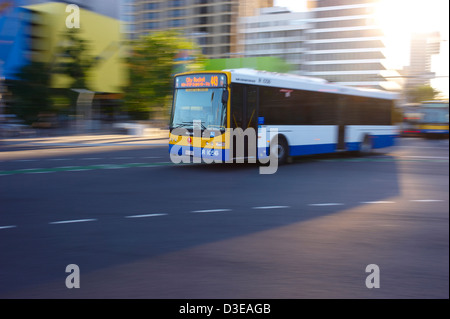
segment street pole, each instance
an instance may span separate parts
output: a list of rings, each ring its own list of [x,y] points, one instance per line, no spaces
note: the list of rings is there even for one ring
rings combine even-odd
[[[6,87],[4,86],[3,67],[4,62],[1,59],[0,62],[0,119],[4,113],[4,109],[5,105],[4,100],[4,93],[6,93]]]

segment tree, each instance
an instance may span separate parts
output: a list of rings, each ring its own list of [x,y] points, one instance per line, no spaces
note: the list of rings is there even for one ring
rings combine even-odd
[[[173,76],[177,66],[180,67],[180,63],[177,60],[177,56],[184,56],[182,60],[185,64],[184,70],[190,70],[201,69],[204,65],[204,59],[196,45],[192,42],[188,41],[177,33],[172,31],[160,31],[142,37],[138,40],[132,43],[130,55],[127,61],[129,69],[129,82],[128,86],[125,90],[125,107],[128,113],[136,119],[147,119],[151,116],[153,112],[164,110],[167,106],[172,92]]]
[[[49,113],[53,112],[53,105],[51,97],[50,81],[51,77],[48,64],[41,62],[32,62],[27,65],[23,66],[16,75],[16,80],[11,81],[8,86],[12,94],[12,100],[11,111],[28,124],[31,124],[36,121],[41,113]]]
[[[424,86],[419,86],[415,88],[411,89],[407,91],[407,98],[409,102],[414,103],[419,103],[423,101],[431,100],[436,99],[436,98],[441,92],[435,89],[429,85],[422,85]]]
[[[29,64],[22,67],[16,76],[17,80],[11,81],[9,86],[13,97],[11,111],[16,114],[27,123],[31,124],[39,118],[39,114],[49,113],[54,114],[62,113],[67,111],[68,102],[75,105],[78,94],[68,90],[65,93],[52,89],[52,78],[54,74],[66,76],[70,79],[69,88],[89,89],[88,80],[89,71],[97,61],[88,54],[89,48],[87,41],[83,39],[75,29],[69,29],[62,37],[53,61],[49,63],[32,61]]]
[[[71,80],[69,88],[84,89],[89,89],[88,81],[88,77],[90,70],[96,63],[95,58],[94,58],[88,54],[89,48],[88,42],[81,37],[78,29],[72,28],[74,29],[68,29],[62,36],[58,50],[57,50],[53,68],[53,73],[68,76]]]

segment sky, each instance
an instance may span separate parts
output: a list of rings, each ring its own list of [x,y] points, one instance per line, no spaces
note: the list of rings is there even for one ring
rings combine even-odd
[[[432,72],[436,73],[437,78],[432,80],[431,85],[443,93],[444,96],[448,98],[449,94],[449,6],[449,0],[380,0],[380,6],[378,12],[378,18],[387,38],[386,45],[388,49],[387,55],[393,68],[400,69],[409,64],[409,40],[412,32],[423,31],[439,31],[441,34],[441,47],[440,54],[432,57]],[[292,11],[306,11],[306,0],[274,0],[274,5],[288,8]]]

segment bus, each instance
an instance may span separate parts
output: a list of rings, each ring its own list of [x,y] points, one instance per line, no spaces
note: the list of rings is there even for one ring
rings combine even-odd
[[[405,137],[420,137],[421,133],[418,127],[418,125],[422,117],[422,115],[419,110],[420,103],[410,103],[402,105],[402,116],[401,129],[400,136]]]
[[[398,128],[393,122],[394,109],[397,95],[390,92],[341,86],[330,83],[323,79],[247,69],[229,69],[220,71],[188,72],[175,75],[173,99],[169,128],[169,151],[170,155],[187,156],[196,159],[212,159],[221,162],[231,162],[241,159],[262,161],[275,157],[279,164],[284,164],[290,157],[346,151],[353,151],[366,155],[377,149],[392,146],[398,133]],[[238,144],[245,144],[243,157],[236,149]],[[244,134],[253,130],[255,134]]]
[[[441,100],[434,100],[432,101],[427,101],[421,102],[419,106],[416,109],[417,118],[416,123],[416,129],[420,136],[427,138],[449,138],[449,102]]]

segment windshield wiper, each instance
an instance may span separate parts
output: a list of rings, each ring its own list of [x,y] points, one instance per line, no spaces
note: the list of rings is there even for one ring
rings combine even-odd
[[[179,123],[172,126],[172,128],[178,128],[182,127],[193,126],[193,123],[191,122],[181,122],[183,123]]]
[[[184,122],[176,124],[176,126],[172,126],[172,128],[176,128],[185,127],[193,126],[193,122]],[[202,123],[201,122],[202,129],[205,130],[208,128]]]
[[[225,130],[225,127],[223,125],[215,124],[209,124],[208,127],[208,129],[212,128],[213,129]]]

